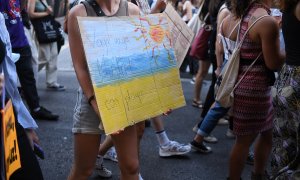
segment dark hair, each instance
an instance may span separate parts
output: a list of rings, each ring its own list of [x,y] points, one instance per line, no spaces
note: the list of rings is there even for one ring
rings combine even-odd
[[[253,0],[232,0],[231,3],[232,8],[232,12],[236,17],[241,18],[245,13],[251,3],[255,1]]]
[[[280,0],[280,6],[283,11],[290,11],[294,9],[292,8],[295,8],[297,4],[300,0]]]
[[[232,9],[231,0],[225,0],[225,4],[228,10],[231,11],[232,11]]]
[[[218,7],[222,0],[210,0],[208,10],[209,8],[209,13],[212,14],[213,14],[219,10]]]

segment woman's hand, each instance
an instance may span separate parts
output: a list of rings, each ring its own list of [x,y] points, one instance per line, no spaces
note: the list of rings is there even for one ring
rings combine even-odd
[[[172,113],[172,109],[168,109],[167,111],[162,114],[166,116]]]
[[[53,12],[53,10],[51,6],[48,6],[46,11],[47,11],[48,14],[52,14]]]
[[[34,143],[39,144],[39,139],[36,133],[33,129],[25,129],[25,131],[29,140],[30,144],[32,149],[34,149]]]
[[[216,71],[215,69],[215,75],[218,77],[219,76],[221,72],[221,68],[220,67],[217,67]]]

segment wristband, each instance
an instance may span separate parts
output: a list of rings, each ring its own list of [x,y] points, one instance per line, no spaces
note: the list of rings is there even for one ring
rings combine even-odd
[[[95,95],[91,95],[88,99],[88,104],[91,105],[91,101],[95,99]]]

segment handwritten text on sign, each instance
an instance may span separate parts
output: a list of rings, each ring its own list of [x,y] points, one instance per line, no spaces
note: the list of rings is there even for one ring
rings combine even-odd
[[[193,31],[191,30],[178,14],[172,6],[171,4],[168,4],[164,12],[163,12],[167,18],[170,26],[171,35],[176,58],[177,58],[177,66],[180,67],[185,57],[192,42],[194,35]]]
[[[185,105],[176,59],[172,45],[172,41],[167,20],[162,13],[154,15],[129,17],[113,17],[109,18],[99,17],[78,17],[79,26],[87,62],[93,85],[104,128],[107,134],[113,133],[130,125],[161,114],[169,109],[174,109]]]
[[[16,131],[15,118],[11,101],[8,101],[8,102],[5,107],[2,111],[2,126],[3,131],[2,133],[4,138],[5,161],[6,175],[6,179],[10,179],[9,178],[12,174],[12,173],[21,167],[20,161],[20,157]]]

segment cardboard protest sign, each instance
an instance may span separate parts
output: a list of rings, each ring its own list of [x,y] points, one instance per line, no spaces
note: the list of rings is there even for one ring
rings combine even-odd
[[[19,150],[17,136],[16,131],[15,118],[13,110],[12,102],[8,100],[8,102],[2,111],[1,110],[2,116],[2,128],[3,132],[2,133],[3,137],[4,151],[4,157],[6,173],[6,179],[8,180],[12,174],[14,172],[21,167]]]
[[[174,109],[185,105],[185,101],[179,77],[179,73],[176,60],[172,46],[171,38],[167,21],[163,14],[157,14],[153,15],[128,17],[78,17],[78,21],[82,40],[89,70],[91,77],[97,102],[106,134],[112,133],[146,119],[160,115],[169,109]]]
[[[193,32],[182,19],[172,6],[171,4],[167,4],[167,6],[164,12],[162,13],[167,17],[170,27],[170,32],[174,49],[175,50],[175,54],[177,61],[177,66],[180,67],[184,59],[193,40],[194,34]]]

